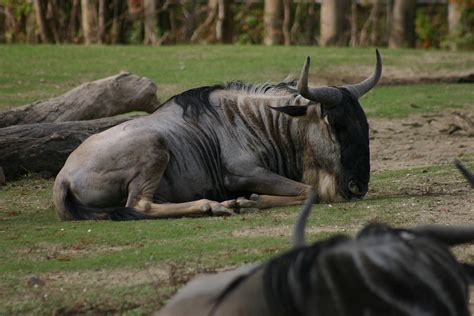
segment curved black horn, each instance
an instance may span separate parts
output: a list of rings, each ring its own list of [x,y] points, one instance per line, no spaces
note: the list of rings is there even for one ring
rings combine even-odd
[[[328,87],[308,88],[308,76],[310,64],[310,57],[308,56],[305,63],[299,80],[297,86],[298,90],[301,95],[307,99],[315,101],[325,105],[329,105],[329,106],[337,104],[341,100],[342,96],[341,92],[337,89],[332,87]]]
[[[293,232],[292,239],[293,248],[301,247],[305,245],[305,228],[307,219],[311,211],[312,207],[316,200],[316,194],[313,189],[311,189],[302,209],[301,210],[296,221]]]
[[[422,234],[440,241],[450,246],[453,246],[459,244],[474,242],[474,225],[452,226],[430,225],[420,225],[409,230]]]
[[[378,49],[376,49],[376,65],[374,73],[372,75],[361,82],[356,84],[343,86],[345,88],[349,90],[354,97],[359,98],[361,97],[375,86],[378,82],[381,76],[382,72],[382,62],[380,54]]]

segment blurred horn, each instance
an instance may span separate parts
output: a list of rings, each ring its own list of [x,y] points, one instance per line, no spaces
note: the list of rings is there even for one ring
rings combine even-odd
[[[292,240],[293,248],[305,246],[305,230],[307,219],[311,211],[313,205],[316,201],[316,195],[315,190],[311,189],[302,209],[300,211],[293,230]]]
[[[460,171],[470,184],[472,189],[473,187],[474,189],[474,174],[471,173],[460,161],[456,159],[454,162],[455,165]]]
[[[453,246],[459,244],[474,242],[474,225],[452,226],[430,225],[421,225],[415,227],[410,230],[427,236],[438,240],[448,245]]]

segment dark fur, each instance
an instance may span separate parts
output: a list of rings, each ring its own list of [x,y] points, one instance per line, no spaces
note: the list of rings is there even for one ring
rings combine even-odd
[[[139,152],[149,154],[148,162],[154,162],[153,158],[165,154],[169,157],[146,170],[139,171],[148,175],[163,166],[161,178],[155,179],[152,200],[158,203],[180,203],[204,199],[223,201],[255,193],[271,195],[298,196],[303,190],[303,185],[316,185],[317,178],[305,178],[304,171],[323,169],[331,173],[338,173],[338,191],[346,200],[355,196],[348,190],[349,180],[354,179],[363,192],[358,197],[365,195],[369,177],[369,163],[367,121],[359,104],[344,90],[344,98],[340,103],[323,110],[335,130],[341,150],[342,171],[337,162],[337,146],[328,146],[329,140],[319,134],[319,119],[314,122],[297,120],[270,107],[275,105],[285,108],[296,104],[295,108],[320,107],[315,103],[302,102],[293,80],[272,84],[246,84],[237,81],[228,83],[191,89],[173,97],[151,115],[124,123],[102,133],[108,135],[109,152],[124,145],[126,141],[131,142],[127,148],[138,147],[133,153],[123,149],[124,154],[139,161],[139,157],[132,157]],[[62,219],[95,219],[99,212],[112,213],[110,218],[120,220],[147,218],[130,208],[121,208],[114,212],[115,208],[125,201],[134,201],[137,197],[131,197],[132,190],[125,190],[121,182],[130,184],[129,173],[122,172],[110,186],[105,187],[98,202],[81,197],[79,192],[71,191],[83,205],[62,207],[60,201],[56,204]],[[259,187],[253,178],[255,170],[265,170],[266,174],[261,176],[263,180],[279,176],[301,183],[282,187],[277,184],[269,189]],[[95,158],[99,167],[92,168],[84,173],[105,169],[100,158],[108,154],[105,150]],[[219,104],[210,101],[211,92],[224,89],[230,92],[217,95]],[[311,137],[318,137],[316,153],[306,150],[306,146],[313,146],[310,141]],[[314,136],[299,129],[300,125],[307,126],[314,123]],[[78,173],[77,179],[63,179],[86,184],[87,175]],[[125,139],[114,139],[114,131],[127,133]],[[94,141],[86,142],[73,154],[93,145]],[[241,104],[237,104],[238,97],[243,94],[250,96]],[[122,163],[133,175],[134,163]],[[337,194],[327,194],[327,199],[339,200]],[[67,162],[62,171],[70,168],[77,171],[78,166],[68,166]],[[56,197],[65,194],[58,189]],[[119,152],[116,157],[119,162],[122,158]],[[69,207],[76,208],[67,215]],[[139,190],[140,184],[135,184],[135,190]],[[110,142],[116,142],[118,146],[112,146]],[[266,94],[273,98],[260,97]],[[331,153],[327,155],[325,145]],[[114,197],[110,192],[118,193]]]
[[[104,210],[110,219],[117,221],[135,220],[154,219],[141,213],[137,211],[133,208],[127,207],[117,207],[105,209],[101,208],[96,208],[84,206],[79,204],[72,194],[68,190],[66,194],[65,201],[65,205],[69,211],[74,220],[96,220],[101,218],[97,214],[103,214]]]
[[[222,85],[214,85],[212,86],[207,86],[191,89],[184,92],[173,97],[175,102],[183,108],[183,114],[184,118],[199,119],[201,114],[210,114],[214,116],[218,116],[214,108],[209,101],[209,94],[215,90],[222,89],[225,87]]]
[[[346,184],[351,180],[356,181],[360,191],[367,192],[370,174],[369,128],[366,116],[358,100],[351,95],[345,88],[338,88],[342,93],[343,97],[342,101],[337,105],[330,107],[323,107],[322,116],[327,115],[331,126],[335,129],[337,140],[340,145],[341,155],[341,161],[344,171],[338,176],[338,186],[341,194],[346,198],[350,198],[351,194]]]
[[[355,240],[340,235],[307,247],[292,250],[272,260],[265,266],[264,279],[265,298],[271,309],[271,315],[411,315],[468,316],[468,275],[463,266],[459,264],[446,246],[428,237],[414,233],[408,230],[394,229],[384,225],[370,225],[360,232]]]
[[[209,97],[210,93],[216,90],[236,90],[249,93],[256,92],[262,93],[264,94],[272,90],[283,90],[296,93],[295,86],[297,81],[284,81],[277,83],[253,84],[244,83],[240,81],[233,81],[223,84],[218,84],[210,86],[204,86],[188,90],[171,98],[183,109],[183,116],[198,120],[201,114],[211,114],[217,117],[217,112],[210,102]]]
[[[341,161],[343,169],[338,178],[338,187],[341,194],[344,198],[349,199],[353,197],[347,185],[351,179],[356,182],[361,192],[367,192],[370,174],[369,130],[366,116],[358,100],[351,95],[349,91],[344,88],[339,88],[343,96],[342,100],[339,104],[329,107],[323,106],[322,117],[327,116],[331,125],[335,130],[336,137],[341,149]],[[254,84],[248,84],[237,81],[227,83],[197,88],[186,91],[174,97],[175,102],[183,109],[183,117],[195,120],[204,119],[200,116],[210,114],[217,118],[216,108],[209,102],[209,96],[212,91],[219,90],[234,90],[252,93],[266,93],[275,90],[282,90],[296,94],[296,81],[283,81],[278,83]],[[307,107],[294,106],[290,104],[285,107],[280,107],[278,110],[292,116],[301,116],[306,114]],[[289,177],[300,182],[300,178]],[[288,173],[282,175],[288,177]]]

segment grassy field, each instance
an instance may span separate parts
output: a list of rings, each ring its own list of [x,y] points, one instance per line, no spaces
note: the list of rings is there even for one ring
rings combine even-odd
[[[208,218],[129,222],[59,222],[52,207],[51,192],[53,180],[45,180],[32,175],[0,187],[0,314],[122,314],[131,315],[148,314],[160,307],[167,298],[193,274],[268,258],[288,248],[291,226],[298,211],[296,207],[267,210],[257,213],[224,218]],[[367,75],[373,67],[374,49],[329,49],[306,47],[205,46],[149,47],[2,46],[0,50],[0,110],[57,95],[85,81],[97,79],[125,70],[151,78],[158,84],[158,96],[164,100],[173,94],[190,87],[237,79],[255,82],[280,80],[290,74],[297,75],[306,55],[313,56],[312,77],[341,78]],[[449,163],[439,162],[400,168],[387,168],[373,172],[368,197],[361,201],[316,206],[309,221],[308,234],[313,241],[342,231],[352,234],[367,222],[385,222],[399,226],[430,222],[459,223],[474,222],[473,195],[460,175]],[[371,120],[398,122],[424,114],[442,113],[449,109],[474,110],[474,84],[419,84],[378,87],[361,101]],[[416,50],[381,50],[388,75],[419,73],[423,76],[433,76],[474,71],[474,57],[472,53],[456,53]],[[474,146],[463,149],[462,160],[472,169],[474,165]],[[462,259],[474,262],[474,250],[468,247],[456,251]],[[464,136],[447,135],[441,142],[455,142]]]

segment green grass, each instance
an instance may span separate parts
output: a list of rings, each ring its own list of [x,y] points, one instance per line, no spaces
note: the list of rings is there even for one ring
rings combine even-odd
[[[367,96],[362,98],[361,103],[368,113],[368,117],[397,118],[401,118],[413,114],[430,113],[444,110],[450,108],[469,108],[474,110],[474,84],[425,84],[405,86],[385,86],[379,87],[370,92]]]
[[[0,110],[56,96],[84,82],[101,78],[126,70],[141,76],[147,76],[158,84],[158,96],[163,100],[188,88],[236,79],[251,82],[279,81],[289,75],[298,75],[305,57],[313,56],[312,77],[336,78],[336,82],[343,82],[344,78],[349,78],[368,75],[374,67],[374,48],[360,49],[342,48],[237,46],[183,46],[155,47],[133,46],[93,46],[89,47],[65,45],[50,46],[46,45],[1,45],[0,50]],[[470,85],[444,85],[440,92],[439,85],[419,85],[415,91],[405,87],[380,87],[361,101],[374,111],[368,115],[399,117],[422,111],[438,110],[447,107],[473,106],[474,93]],[[387,77],[395,72],[403,74],[434,75],[457,71],[474,72],[474,57],[472,53],[419,50],[389,50],[381,49]]]
[[[157,309],[191,275],[199,271],[267,259],[289,248],[289,235],[299,207],[278,208],[229,218],[204,218],[127,222],[97,221],[61,222],[57,219],[51,200],[53,181],[30,176],[0,187],[0,314],[63,314],[74,313],[143,315]],[[153,79],[157,83],[159,98],[164,99],[187,88],[235,79],[253,82],[277,81],[291,74],[297,75],[307,54],[313,57],[313,77],[352,77],[360,73],[369,74],[374,62],[373,49],[351,49],[304,47],[220,46],[175,46],[171,47],[97,46],[90,47],[2,45],[0,49],[0,110],[60,94],[83,82],[100,78],[125,70]],[[451,165],[434,165],[398,170],[383,170],[372,173],[369,196],[360,201],[329,205],[323,204],[315,207],[308,223],[308,238],[314,241],[343,231],[352,234],[367,222],[386,222],[394,225],[407,226],[429,222],[458,222],[470,217],[455,211],[457,204],[473,198],[464,180]],[[450,108],[473,108],[474,90],[470,84],[422,84],[416,85],[378,87],[361,100],[370,117],[399,118],[419,113],[429,113]],[[433,75],[474,69],[473,54],[415,50],[381,50],[388,74],[395,70]],[[474,156],[470,154],[461,158],[474,170]],[[45,282],[36,287],[30,282],[34,275]]]
[[[298,211],[298,207],[280,208],[247,215],[224,218],[207,218],[126,222],[96,221],[72,222],[59,222],[51,205],[52,180],[25,179],[10,184],[0,192],[0,208],[2,216],[0,223],[1,238],[0,243],[0,273],[15,272],[29,273],[56,270],[65,270],[126,267],[138,267],[148,262],[174,262],[185,263],[203,254],[204,261],[215,259],[215,255],[222,252],[233,253],[220,259],[219,264],[224,266],[238,263],[244,258],[250,261],[266,259],[269,255],[258,250],[270,247],[280,250],[288,247],[288,236],[242,236],[236,239],[232,234],[240,231],[285,226],[291,226]],[[378,172],[374,173],[371,183],[374,192],[365,200],[339,204],[318,206],[310,220],[309,224],[318,227],[345,225],[360,225],[374,219],[390,222],[396,220],[403,223],[412,218],[411,212],[430,200],[430,195],[424,196],[415,190],[433,179],[462,185],[464,181],[455,169],[441,165],[437,166]],[[407,198],[399,192],[400,188],[413,191],[417,199],[416,207],[401,209],[398,204]],[[328,235],[324,233],[313,236],[317,239]],[[254,250],[249,256],[245,253],[250,249]],[[472,160],[467,160],[470,166],[474,165]]]

